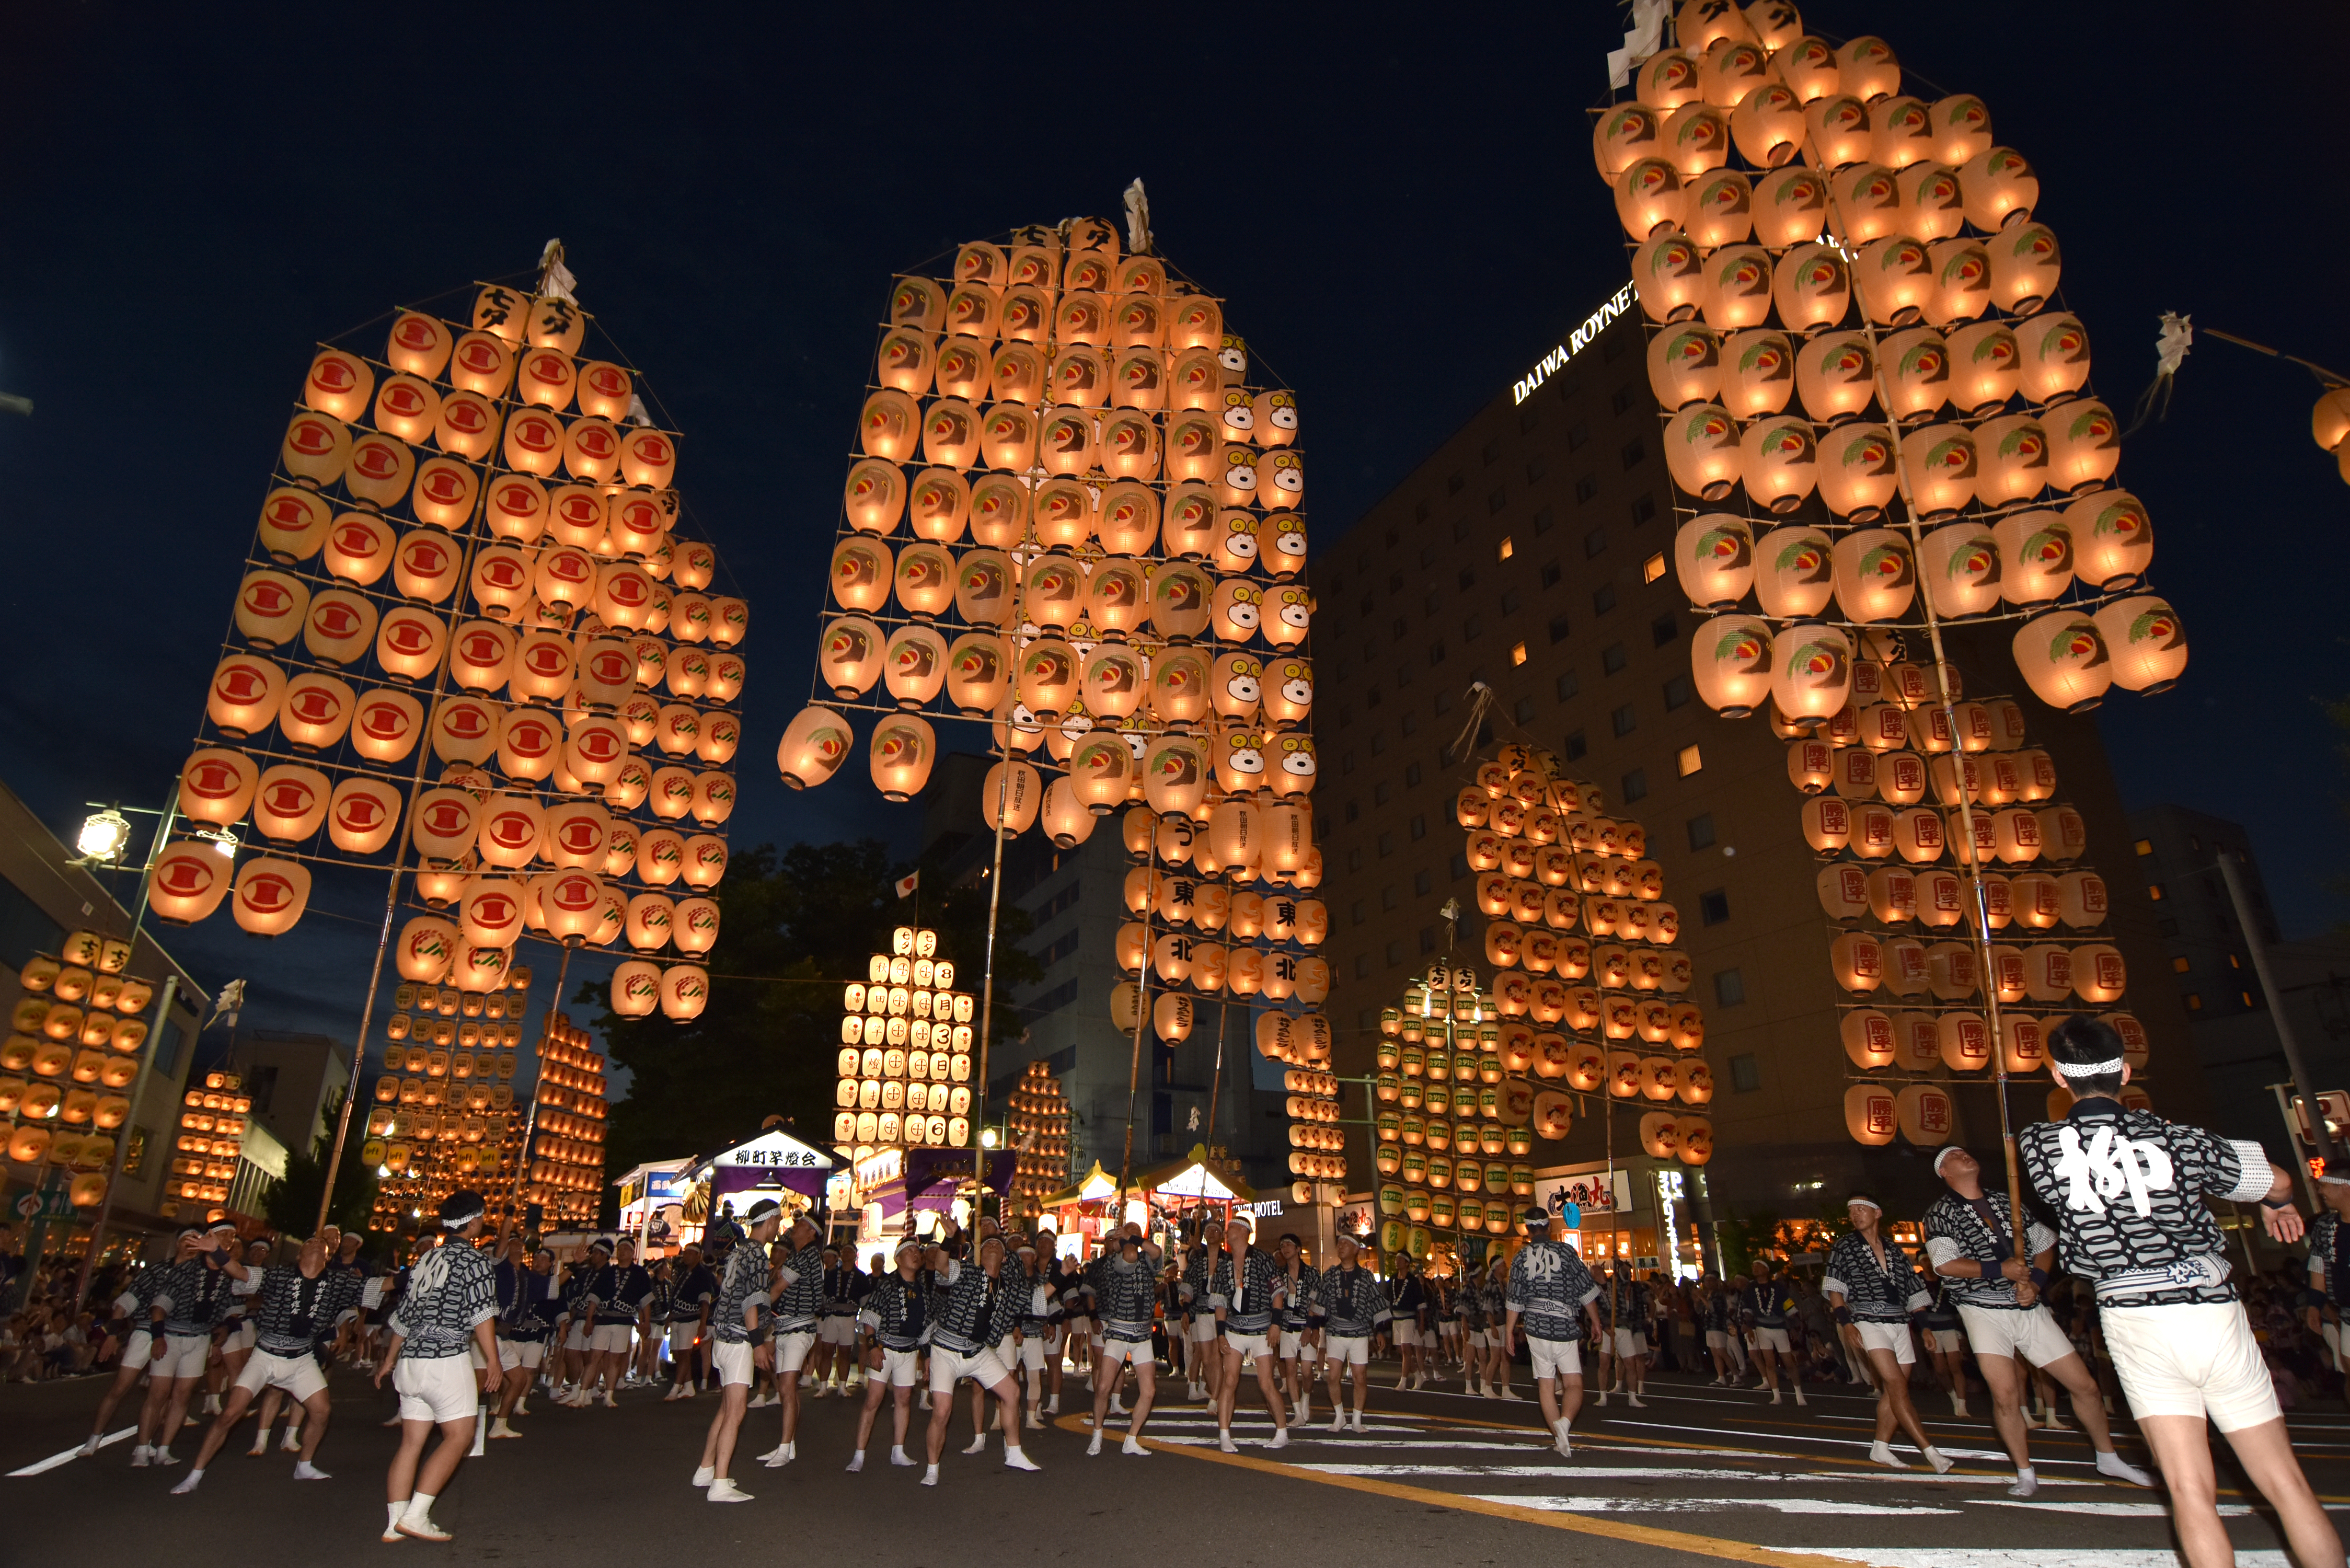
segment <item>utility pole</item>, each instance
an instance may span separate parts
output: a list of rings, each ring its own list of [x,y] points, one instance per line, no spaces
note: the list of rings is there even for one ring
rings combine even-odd
[[[2264,937],[2248,900],[2240,869],[2241,856],[2224,851],[2218,856],[2218,866],[2225,884],[2254,971],[2294,1085],[2309,1107],[2312,1139],[2328,1172],[2339,1171],[2334,1141],[2317,1101],[2321,1086],[2309,1072],[2272,970]]]

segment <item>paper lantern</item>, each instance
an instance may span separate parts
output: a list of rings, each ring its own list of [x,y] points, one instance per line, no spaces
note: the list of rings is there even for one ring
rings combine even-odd
[[[981,787],[981,818],[991,832],[1000,828],[1014,836],[1024,832],[1035,822],[1044,794],[1042,782],[1035,768],[1022,761],[999,762],[990,768]]]
[[[1740,431],[1727,410],[1717,404],[1706,403],[1685,409],[1668,422],[1665,438],[1669,468],[1674,481],[1681,489],[1709,501],[1719,501],[1728,496],[1740,475]]]
[[[2070,954],[2072,991],[2084,1002],[2093,1005],[2108,1005],[2120,1000],[2126,987],[2126,964],[2119,950],[2108,944],[2094,943],[2074,947]]]
[[[1637,248],[1633,266],[1634,286],[1644,313],[1651,319],[1662,322],[1688,322],[1697,312],[1703,296],[1705,275],[1702,251],[1684,234],[1674,230],[1660,233]],[[1658,351],[1652,342],[1650,352],[1653,382]],[[1710,327],[1702,329],[1709,343],[1714,338]]]
[[[2039,197],[2039,182],[2027,162],[2011,148],[1990,147],[1959,165],[1959,173],[1968,221],[1988,234],[2028,221]]]
[[[2077,399],[2048,410],[2043,418],[2049,446],[2048,483],[2059,490],[2076,494],[2098,489],[2111,479],[2118,462],[2120,422],[2105,404],[2093,399]]]
[[[886,717],[873,730],[868,750],[870,770],[874,784],[887,801],[902,802],[920,791],[927,782],[935,754],[935,740],[930,724],[916,715],[902,713]]]
[[[1671,161],[1660,156],[1639,157],[1626,166],[1614,182],[1617,212],[1627,234],[1635,239],[1647,239],[1660,230],[1681,224],[1685,201],[1679,175]]]
[[[1823,867],[1815,876],[1815,888],[1822,908],[1831,919],[1842,924],[1855,924],[1866,916],[1870,908],[1868,874],[1860,866],[1841,862]]]
[[[1766,81],[1749,88],[1732,109],[1728,120],[1733,141],[1745,161],[1760,169],[1776,169],[1795,158],[1800,151],[1804,127],[1802,103],[1791,89],[1778,81]]]
[[[1691,237],[1705,249],[1747,243],[1752,234],[1752,186],[1744,172],[1719,167],[1719,153],[1725,151],[1729,138],[1723,119],[1711,111],[1699,111],[1699,116],[1684,122],[1679,113],[1668,126],[1668,134],[1677,137],[1677,156],[1688,157],[1690,149],[1711,148],[1705,156],[1716,158],[1711,170],[1684,171],[1684,223]]]
[[[250,655],[233,654],[222,659],[215,670],[207,701],[207,718],[226,735],[240,739],[265,729],[277,713],[285,692],[286,678],[283,669],[272,660]]]
[[[1825,740],[1800,738],[1789,743],[1788,764],[1789,780],[1804,794],[1815,794],[1828,786],[1834,776],[1832,763],[1833,750]]]
[[[1960,1011],[1942,1013],[1937,1018],[1937,1034],[1940,1064],[1954,1073],[1987,1070],[1991,1064],[1991,1040],[1989,1027],[1981,1013]]]
[[[1728,331],[1762,326],[1769,317],[1773,303],[1773,267],[1767,253],[1755,244],[1731,244],[1713,251],[1706,259],[1700,312],[1707,324],[1718,330]]]
[[[1778,711],[1794,720],[1828,718],[1849,701],[1852,675],[1852,640],[1842,629],[1819,623],[1797,623],[1777,633],[1773,641],[1771,694]]]
[[[926,625],[901,626],[889,639],[885,654],[885,687],[902,709],[917,709],[935,700],[944,682],[947,667],[947,645],[938,632]]]
[[[1980,318],[1991,302],[1991,262],[1984,245],[1970,240],[1950,238],[1935,241],[1928,246],[1929,265],[1932,270],[1932,287],[1924,306],[1925,320],[1937,327]]]
[[[1890,234],[1866,243],[1853,266],[1853,281],[1866,317],[1881,326],[1908,327],[1918,321],[1934,298],[1936,274],[1928,246],[1904,234]],[[1889,371],[1897,360],[1889,349],[1885,358]]]
[[[700,965],[676,964],[662,969],[660,989],[660,1006],[663,1016],[678,1023],[689,1022],[701,1015],[708,1001],[710,987],[709,972]]]
[[[2059,862],[2070,862],[2085,852],[2085,825],[2078,813],[2068,806],[2039,810],[2044,857]]]
[[[1828,182],[1823,175],[1798,161],[1790,161],[1756,180],[1753,185],[1752,219],[1754,242],[1776,251],[1815,241],[1827,227]],[[1733,113],[1732,129],[1735,137],[1739,121]]]
[[[232,863],[207,841],[184,840],[166,846],[157,857],[150,876],[149,902],[160,918],[175,924],[189,924],[211,915],[229,890]]]
[[[1889,1016],[1876,1009],[1861,1009],[1843,1013],[1839,1025],[1842,1040],[1849,1059],[1862,1068],[1871,1070],[1891,1065],[1895,1059],[1894,1029]]]
[[[1831,943],[1831,967],[1839,983],[1848,991],[1862,992],[1875,991],[1884,979],[1884,953],[1877,937],[1864,931],[1846,931]]]
[[[1833,87],[1818,97],[1806,99],[1804,108],[1805,137],[1824,168],[1833,171],[1866,159],[1872,148],[1866,103],[1847,88],[1839,92]]]
[[[264,836],[282,841],[298,841],[313,835],[324,820],[331,790],[327,777],[315,769],[280,763],[261,773],[253,800],[254,825]]]
[[[2013,635],[2012,645],[2018,667],[2036,696],[2051,706],[2074,714],[2097,707],[2114,679],[2113,663],[2095,620],[2075,610],[2058,609],[2025,621]]]
[[[1861,528],[1846,534],[1835,542],[1832,553],[1836,600],[1846,617],[1864,625],[1898,620],[1908,613],[1916,592],[1916,565],[1906,535],[1884,528]]]
[[[2072,503],[2062,514],[2074,546],[2074,570],[2084,583],[2106,590],[2136,587],[2143,580],[2153,549],[2150,522],[2143,504],[2127,492],[2101,490]]]
[[[1979,464],[1974,437],[1965,427],[1955,424],[1931,424],[1903,436],[1900,453],[1910,481],[1911,493],[1920,519],[1933,521],[1953,515],[1974,498]]]
[[[238,926],[252,935],[275,936],[292,929],[304,913],[312,883],[308,869],[297,862],[264,857],[248,862],[238,871],[233,889],[232,909]]]
[[[1879,161],[1863,161],[1846,165],[1833,175],[1831,188],[1844,241],[1853,247],[1900,232],[1898,183],[1895,171]]]
[[[1817,477],[1817,456],[1809,422],[1791,416],[1762,420],[1748,428],[1739,441],[1740,474],[1752,501],[1771,512],[1782,514],[1795,510],[1814,487]]]
[[[1912,1084],[1903,1088],[1897,1097],[1898,1126],[1904,1139],[1921,1147],[1935,1147],[1947,1142],[1954,1130],[1954,1106],[1947,1091],[1932,1084]]]
[[[242,820],[257,787],[258,766],[242,753],[224,748],[203,748],[191,754],[179,781],[178,797],[180,813],[197,821],[227,827]]]

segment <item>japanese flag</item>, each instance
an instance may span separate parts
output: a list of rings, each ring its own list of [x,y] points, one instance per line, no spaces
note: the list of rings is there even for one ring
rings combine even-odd
[[[896,881],[894,885],[896,896],[901,899],[911,896],[917,888],[919,882],[919,869]]]

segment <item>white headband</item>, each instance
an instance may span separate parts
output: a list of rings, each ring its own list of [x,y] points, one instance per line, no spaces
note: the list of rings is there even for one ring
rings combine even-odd
[[[2069,1077],[2111,1076],[2121,1072],[2126,1064],[2124,1058],[2116,1058],[2102,1062],[2074,1064],[2055,1064],[2058,1073]]]

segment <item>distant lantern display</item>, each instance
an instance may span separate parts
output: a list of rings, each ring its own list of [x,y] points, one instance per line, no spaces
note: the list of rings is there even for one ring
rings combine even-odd
[[[902,1161],[906,1150],[971,1148],[974,1143],[977,995],[957,983],[957,966],[941,949],[936,930],[903,925],[891,931],[889,950],[870,953],[863,977],[844,982],[841,997],[832,1144],[841,1156],[861,1168],[879,1155]],[[1014,1196],[1029,1199],[1065,1184],[1069,1127],[1065,1105],[1057,1113],[1046,1102],[1059,1103],[1057,1082],[1037,1086],[1042,1064],[1032,1064],[1013,1096],[1003,1127],[1014,1158]]]
[[[2003,1009],[2083,1004],[2124,1019],[2126,971],[2117,950],[2088,939],[2106,913],[2105,884],[2083,860],[2090,846],[2045,754],[2027,748],[2025,708],[2001,693],[2022,686],[2045,705],[2080,714],[2121,691],[2160,693],[2183,676],[2189,642],[2178,608],[2147,580],[2155,540],[2147,505],[2120,486],[2121,422],[2090,387],[2087,332],[2061,305],[2061,223],[2025,157],[1998,142],[1981,99],[1907,97],[1891,47],[1870,36],[1835,47],[1804,35],[1794,7],[1690,5],[1648,59],[1633,59],[1593,132],[1597,175],[1610,187],[1650,337],[1648,363],[1680,518],[1669,562],[1700,627],[1690,640],[1694,694],[1726,718],[1766,715],[1786,753],[1825,921],[1822,959],[1842,990],[1847,1126],[1860,1143],[1939,1145],[1955,1133],[1950,1081],[2041,1064],[2038,1021]],[[1513,898],[1524,817],[1463,796],[1459,807],[1489,925],[1487,957],[1533,970],[1544,912]],[[2321,396],[2312,434],[2350,471],[2350,392]],[[1642,1145],[1689,1158],[1686,1117],[1649,1116]],[[2027,929],[2070,940],[2002,947]],[[1582,925],[1604,936],[1605,897]]]

